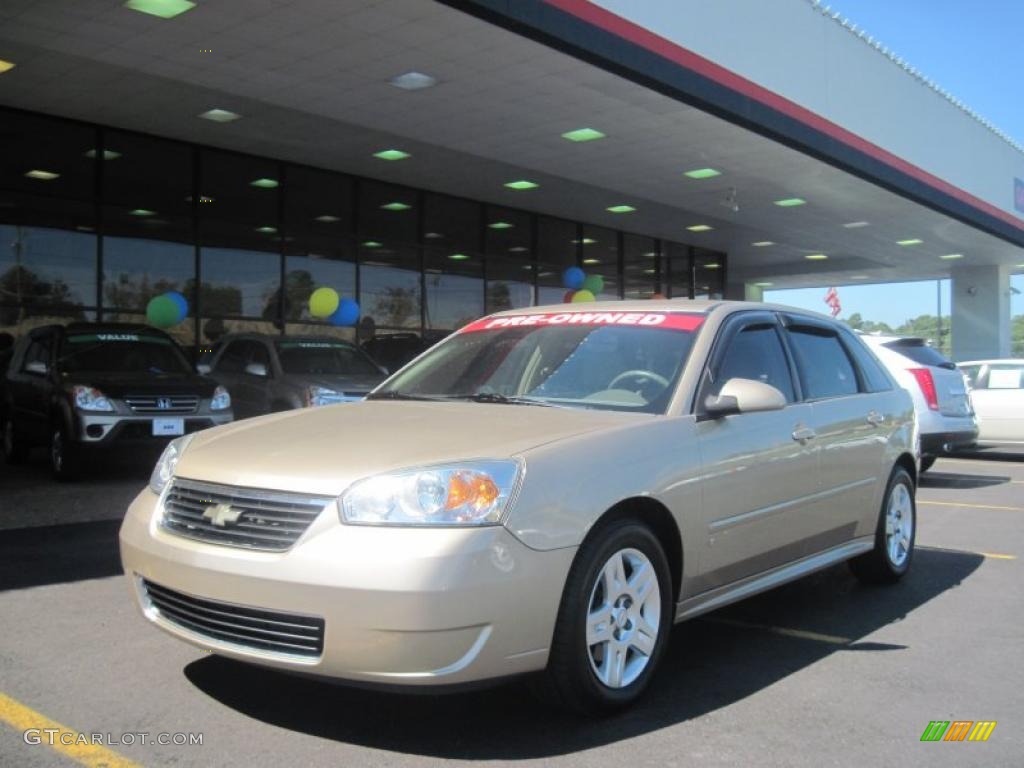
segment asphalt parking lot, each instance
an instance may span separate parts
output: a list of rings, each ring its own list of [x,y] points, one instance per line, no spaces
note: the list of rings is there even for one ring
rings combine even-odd
[[[640,707],[604,721],[571,719],[536,703],[522,683],[451,696],[400,696],[318,683],[242,665],[194,650],[147,625],[137,614],[120,569],[115,535],[126,505],[147,479],[148,465],[138,462],[72,485],[52,485],[41,463],[0,474],[0,766],[110,765],[244,766],[415,766],[445,763],[521,763],[568,766],[929,765],[1020,766],[1024,761],[1024,674],[1019,660],[1024,643],[1024,455],[994,460],[983,457],[940,460],[919,489],[918,547],[910,576],[895,588],[863,588],[841,566],[677,627],[659,677]],[[25,744],[27,728],[63,728],[127,741],[123,734],[202,734],[202,745],[115,744],[100,749]],[[931,720],[997,721],[988,742],[920,742],[921,735]]]

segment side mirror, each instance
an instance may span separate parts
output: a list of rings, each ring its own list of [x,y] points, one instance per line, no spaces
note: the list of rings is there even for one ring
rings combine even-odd
[[[204,375],[209,375],[212,371],[212,367],[207,363],[198,363],[196,366],[197,373]]]
[[[26,364],[24,370],[28,373],[39,375],[46,375],[49,371],[48,365],[44,362],[38,361],[33,361]]]
[[[268,373],[266,365],[262,363],[249,363],[244,369],[246,374],[258,377],[267,377]]]
[[[719,418],[732,414],[779,410],[783,409],[787,404],[785,396],[777,388],[759,381],[741,378],[732,378],[725,383],[717,396],[709,395],[704,402],[704,410],[710,418]]]

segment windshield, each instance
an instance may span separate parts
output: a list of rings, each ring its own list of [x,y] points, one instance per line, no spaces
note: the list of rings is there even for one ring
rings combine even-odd
[[[340,342],[328,341],[290,341],[277,341],[278,356],[281,367],[285,374],[301,375],[308,374],[347,375],[381,375],[380,370],[366,354],[354,347]]]
[[[370,399],[470,399],[485,402],[507,402],[654,413],[665,412],[703,317],[690,313],[642,312],[562,313],[489,317],[464,328],[372,394]]]
[[[59,359],[59,368],[66,373],[92,372],[161,374],[166,373],[190,373],[190,367],[176,344],[169,338],[135,333],[111,332],[71,335],[65,338]]]

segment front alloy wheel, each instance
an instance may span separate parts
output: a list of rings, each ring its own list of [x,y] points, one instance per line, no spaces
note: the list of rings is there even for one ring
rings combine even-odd
[[[647,525],[635,519],[622,519],[598,526],[582,544],[566,580],[546,672],[539,681],[542,693],[567,709],[586,714],[615,711],[629,705],[641,695],[649,683],[665,648],[672,621],[672,582],[668,561],[657,537]]]

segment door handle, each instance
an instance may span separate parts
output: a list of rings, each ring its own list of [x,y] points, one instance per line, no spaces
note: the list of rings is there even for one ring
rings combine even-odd
[[[792,436],[793,439],[801,443],[805,443],[810,440],[816,438],[816,432],[812,429],[808,427],[799,427],[793,431]]]
[[[870,411],[867,415],[867,421],[873,426],[879,426],[885,422],[885,416],[876,411]]]

